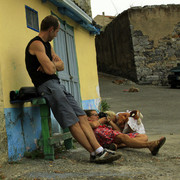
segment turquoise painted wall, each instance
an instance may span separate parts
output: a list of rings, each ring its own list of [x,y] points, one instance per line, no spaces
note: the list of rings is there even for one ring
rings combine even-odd
[[[25,151],[31,151],[37,148],[37,139],[39,139],[41,135],[41,123],[39,107],[26,107],[20,106],[22,107],[14,108],[8,108],[4,109],[6,124],[6,129],[8,141],[8,153],[9,161],[15,161],[21,159],[23,156]]]
[[[40,139],[41,135],[41,124],[40,111],[38,106],[34,107],[25,107],[21,105],[17,108],[5,108],[4,111],[5,115],[6,127],[8,142],[8,153],[9,161],[15,161],[19,160],[24,156],[24,152],[30,152],[36,149],[37,149],[37,140]],[[94,109],[98,110],[99,99],[90,99],[92,100],[88,100],[82,101],[82,106],[84,110],[87,109]],[[52,123],[52,132],[55,133],[62,133],[62,131],[58,123],[54,117],[52,113],[51,115]]]
[[[98,108],[100,101],[99,97],[98,99],[96,99],[86,100],[82,101],[82,106],[84,110],[91,109],[97,110],[98,112]]]

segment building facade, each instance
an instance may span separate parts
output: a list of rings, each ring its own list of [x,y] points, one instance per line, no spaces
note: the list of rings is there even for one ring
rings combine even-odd
[[[14,161],[19,159],[23,156],[25,151],[30,151],[36,149],[36,144],[37,140],[41,135],[41,128],[39,106],[34,106],[30,103],[18,104],[10,104],[9,92],[13,90],[18,90],[22,87],[29,86],[33,86],[25,67],[25,49],[28,42],[34,37],[38,35],[39,29],[39,24],[45,16],[52,14],[58,17],[61,24],[61,28],[58,34],[58,36],[51,44],[57,53],[65,63],[65,69],[63,72],[57,73],[61,81],[72,94],[82,107],[84,109],[97,108],[100,100],[98,77],[96,61],[95,40],[95,35],[99,31],[92,25],[91,10],[87,10],[87,14],[83,8],[83,3],[79,5],[70,0],[64,0],[60,1],[56,0],[20,0],[14,1],[12,0],[0,1],[0,14],[1,30],[0,39],[1,37],[0,50],[1,55],[0,64],[0,159],[3,161],[9,159],[9,161]],[[60,128],[56,128],[58,124],[52,115],[54,132],[60,131]]]
[[[104,11],[102,14],[103,15],[97,15],[94,19],[95,22],[102,27],[101,30],[102,32],[108,24],[114,19],[115,19],[115,16],[111,16],[105,15]]]

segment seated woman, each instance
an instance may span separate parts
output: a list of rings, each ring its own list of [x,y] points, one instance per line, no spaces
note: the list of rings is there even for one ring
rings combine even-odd
[[[120,129],[110,118],[104,117],[100,119],[96,110],[85,110],[86,114],[87,114],[88,120],[94,132],[97,139],[102,146],[107,145],[105,144],[110,144],[114,143],[118,145],[122,144],[122,143],[131,148],[148,148],[150,151],[152,155],[156,155],[159,151],[159,150],[163,145],[165,143],[166,139],[165,137],[161,137],[159,140],[146,142],[133,138],[127,134],[124,134],[120,132]]]
[[[131,136],[141,141],[147,142],[148,140],[148,138],[146,134],[145,133],[145,129],[143,124],[141,120],[142,119],[142,115],[139,111],[133,110],[135,111],[121,112],[118,113],[116,115],[115,112],[111,111],[107,111],[105,112],[108,116],[119,128],[122,133],[130,135],[134,134],[134,136]],[[126,146],[122,144],[120,147],[122,147]]]

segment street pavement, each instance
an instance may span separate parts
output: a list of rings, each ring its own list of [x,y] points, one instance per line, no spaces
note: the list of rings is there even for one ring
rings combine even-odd
[[[83,180],[132,180],[180,180],[180,173],[179,169],[180,165],[180,120],[179,116],[180,112],[180,88],[176,89],[172,89],[168,86],[138,85],[129,81],[126,82],[125,80],[123,84],[117,84],[113,83],[114,80],[118,80],[123,78],[108,75],[100,73],[99,78],[100,93],[102,100],[106,100],[110,106],[110,110],[117,112],[122,112],[128,110],[133,110],[137,109],[140,110],[144,117],[142,121],[145,127],[149,140],[153,140],[158,139],[162,136],[166,136],[166,142],[157,156],[152,156],[148,149],[136,149],[126,148],[116,150],[122,154],[122,157],[118,160],[109,164],[95,164],[89,162],[89,153],[83,148],[79,144],[75,143],[75,149],[70,150],[59,153],[59,157],[54,161],[49,161],[42,159],[31,159],[23,158],[20,162],[12,163],[13,164],[5,163],[0,166],[0,179],[31,180],[46,180],[64,179]],[[127,92],[127,90],[132,87],[138,88],[140,92]]]
[[[180,134],[180,88],[175,89],[171,89],[170,86],[161,86],[143,85],[139,85],[131,83],[131,82],[119,85],[111,82],[118,79],[123,79],[114,76],[110,76],[105,74],[99,74],[100,93],[102,100],[106,100],[109,105],[110,105],[110,109],[116,112],[122,112],[128,110],[140,110],[144,117],[143,119],[143,123],[145,127],[148,134],[162,134],[166,133],[171,134]],[[123,91],[128,89],[132,87],[139,88],[139,92],[129,92]]]

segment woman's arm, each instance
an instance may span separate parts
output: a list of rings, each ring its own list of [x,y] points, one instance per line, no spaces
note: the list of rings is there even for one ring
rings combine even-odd
[[[107,121],[106,117],[104,117],[96,121],[89,121],[89,123],[93,129],[94,129],[100,126],[101,125],[105,124]]]
[[[114,131],[115,130],[120,131],[121,132],[120,128],[108,117],[107,116],[107,121]]]

